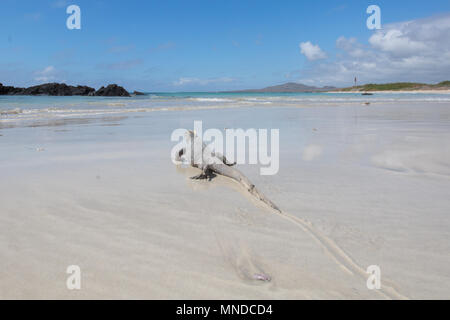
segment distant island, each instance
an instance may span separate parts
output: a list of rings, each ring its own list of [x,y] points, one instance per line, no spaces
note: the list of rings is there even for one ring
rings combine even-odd
[[[254,89],[234,91],[230,91],[228,92],[241,93],[305,93],[312,92],[310,93],[319,92],[353,92],[388,91],[412,91],[429,90],[433,91],[450,90],[450,81],[444,81],[437,84],[431,84],[407,82],[401,82],[381,84],[368,84],[344,88],[338,88],[330,86],[318,87],[305,85],[303,84],[291,82],[279,85],[258,89]]]
[[[450,90],[450,81],[443,81],[436,84],[431,84],[408,82],[401,82],[381,84],[367,84],[359,86],[350,87],[338,89],[332,91],[351,92],[359,92],[382,91],[413,91],[430,90],[435,91],[446,90]]]
[[[0,95],[32,95],[37,96],[41,95],[46,96],[99,96],[122,97],[131,97],[130,93],[122,87],[115,84],[111,84],[106,87],[102,86],[99,90],[86,86],[75,86],[67,85],[64,83],[48,83],[25,88],[21,88],[10,86],[4,86],[0,82]],[[135,92],[136,95],[142,93]]]
[[[261,89],[253,89],[234,91],[230,91],[237,93],[262,93],[266,92],[279,93],[284,93],[319,92],[324,92],[338,89],[330,86],[322,87],[317,87],[291,82],[283,84],[272,86]]]

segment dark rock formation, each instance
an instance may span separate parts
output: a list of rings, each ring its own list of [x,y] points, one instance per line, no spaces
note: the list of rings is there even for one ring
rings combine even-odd
[[[134,91],[133,94],[137,96],[138,95],[146,95],[143,93],[138,91]]]
[[[95,92],[95,89],[87,86],[75,86],[77,87],[72,87],[72,91],[73,95],[88,96],[90,94]]]
[[[95,96],[115,96],[130,97],[130,95],[123,87],[119,86],[116,84],[111,84],[106,87],[101,87],[100,89],[95,92]]]
[[[97,91],[93,88],[86,86],[72,86],[64,84],[54,83],[50,83],[34,86],[27,88],[17,88],[10,86],[3,86],[0,82],[0,95],[37,95],[60,96],[112,96],[129,97],[130,95],[124,88],[114,84],[101,88]]]
[[[18,94],[25,95],[38,95],[61,96],[71,96],[76,95],[83,96],[95,91],[96,89],[85,86],[79,86],[75,87],[73,86],[69,86],[65,84],[51,83],[47,83],[49,84],[44,84],[31,87],[25,89]]]
[[[10,86],[2,86],[4,85],[0,83],[0,95],[13,95],[18,93],[24,90],[23,88],[17,88]]]

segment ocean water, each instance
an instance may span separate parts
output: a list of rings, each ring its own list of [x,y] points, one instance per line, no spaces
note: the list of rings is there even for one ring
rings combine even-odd
[[[320,106],[364,105],[368,102],[372,104],[383,103],[423,103],[427,102],[444,103],[450,103],[450,93],[377,93],[371,96],[364,96],[359,93],[252,93],[180,92],[178,93],[146,93],[145,95],[128,98],[112,97],[80,97],[76,96],[66,97],[32,96],[0,96],[0,129],[33,125],[37,123],[57,121],[68,119],[86,119],[124,114],[164,111],[177,111],[209,109],[267,107],[297,107]]]

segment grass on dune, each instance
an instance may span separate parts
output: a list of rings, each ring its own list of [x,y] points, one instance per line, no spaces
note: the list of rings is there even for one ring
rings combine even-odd
[[[367,84],[360,86],[352,87],[341,89],[343,91],[382,91],[408,90],[429,89],[445,87],[450,87],[450,81],[443,81],[437,84],[431,84],[408,82],[401,82],[381,84]]]

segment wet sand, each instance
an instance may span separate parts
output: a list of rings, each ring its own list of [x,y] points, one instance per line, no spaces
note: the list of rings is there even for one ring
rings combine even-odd
[[[0,298],[76,299],[81,298],[200,299],[323,299],[450,298],[450,228],[448,191],[450,186],[450,107],[447,103],[430,104],[328,107],[314,108],[250,108],[139,113],[107,121],[63,122],[57,126],[47,125],[0,129],[0,195],[0,262]],[[178,128],[192,128],[194,120],[203,120],[204,128],[280,128],[280,172],[274,176],[259,176],[259,166],[238,166],[254,184],[294,220],[277,215],[252,199],[234,182],[220,176],[212,181],[193,181],[188,178],[198,173],[195,169],[175,167],[170,160],[171,131]],[[381,266],[383,291],[368,290],[365,275],[358,272],[371,265]],[[66,287],[66,267],[79,264],[82,274],[82,290],[69,291]],[[257,275],[268,276],[272,281],[261,281]]]

